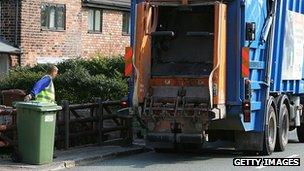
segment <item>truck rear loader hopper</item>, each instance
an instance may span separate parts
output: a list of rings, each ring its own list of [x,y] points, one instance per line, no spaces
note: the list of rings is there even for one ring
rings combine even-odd
[[[129,100],[133,110],[145,124],[147,132],[146,139],[148,145],[156,149],[171,148],[181,145],[193,147],[197,147],[204,143],[222,140],[232,142],[237,150],[263,152],[260,154],[270,154],[276,149],[280,151],[284,150],[288,141],[288,131],[297,128],[299,140],[304,142],[304,132],[301,99],[304,89],[303,74],[303,64],[304,52],[296,46],[287,46],[292,44],[299,43],[304,47],[304,34],[298,31],[298,27],[304,27],[304,2],[284,0],[249,1],[237,0],[218,1],[210,0],[148,0],[144,1],[134,0],[132,4],[131,17],[131,47],[126,49],[126,58],[133,58],[126,61],[126,75],[131,76]],[[301,64],[297,65],[290,64],[299,59]],[[294,29],[286,28],[285,23],[292,25]],[[295,38],[295,34],[303,39]],[[291,61],[286,67],[286,61]]]

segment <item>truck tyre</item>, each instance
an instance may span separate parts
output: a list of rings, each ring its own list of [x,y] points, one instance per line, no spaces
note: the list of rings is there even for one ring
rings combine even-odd
[[[302,123],[300,127],[297,127],[297,133],[298,139],[300,143],[304,143],[304,123]]]
[[[286,146],[288,143],[289,124],[289,112],[286,104],[282,104],[280,107],[279,112],[279,122],[278,127],[279,125],[277,132],[276,144],[276,148],[274,148],[278,151],[284,151]]]
[[[271,155],[275,148],[276,141],[277,127],[276,115],[274,107],[271,105],[269,105],[269,107],[267,115],[268,124],[266,124],[264,132],[264,139],[262,155]]]

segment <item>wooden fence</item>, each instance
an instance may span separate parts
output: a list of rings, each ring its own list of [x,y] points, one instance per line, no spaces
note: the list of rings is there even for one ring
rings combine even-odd
[[[59,111],[57,117],[56,128],[55,145],[57,149],[68,149],[71,147],[93,144],[106,145],[127,145],[131,144],[133,139],[132,135],[132,118],[129,116],[119,115],[117,112],[120,105],[120,101],[107,101],[97,100],[96,103],[76,104],[71,104],[67,101],[62,101],[62,111]],[[0,115],[13,115],[14,121],[12,125],[0,125],[0,147],[15,145],[16,143],[16,123],[16,109],[7,109],[0,111]]]
[[[12,146],[16,145],[16,124],[15,126],[16,120],[16,109],[3,107],[0,107],[0,117],[3,123],[4,124],[0,124],[0,148],[5,147]],[[7,120],[10,120],[8,124]]]

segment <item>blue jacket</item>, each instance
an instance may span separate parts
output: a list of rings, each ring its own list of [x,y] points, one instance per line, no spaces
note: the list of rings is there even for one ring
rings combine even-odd
[[[47,87],[48,87],[51,82],[51,81],[50,77],[43,77],[38,81],[36,82],[30,93],[33,96],[31,97],[36,97],[37,95],[38,94]]]

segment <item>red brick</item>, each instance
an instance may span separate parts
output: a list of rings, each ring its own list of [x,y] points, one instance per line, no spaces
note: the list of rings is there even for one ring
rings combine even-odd
[[[37,57],[69,57],[67,58],[80,57],[89,58],[99,53],[105,56],[120,55],[124,53],[124,48],[129,45],[130,40],[130,36],[126,36],[122,35],[122,11],[107,10],[103,10],[103,32],[100,34],[92,34],[88,33],[88,8],[82,7],[81,0],[22,0],[19,9],[20,19],[19,17],[18,36],[18,43],[23,53],[21,57],[22,65],[34,65],[37,61]],[[40,18],[41,12],[40,7],[42,2],[46,2],[62,4],[66,4],[66,30],[60,32],[41,30]],[[7,0],[2,3],[2,19],[1,23],[2,29],[2,34],[6,39],[14,44],[15,14],[14,0]]]

